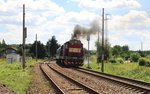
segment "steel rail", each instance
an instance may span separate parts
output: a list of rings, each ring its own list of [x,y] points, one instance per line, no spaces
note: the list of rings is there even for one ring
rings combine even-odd
[[[132,88],[137,90],[141,92],[144,92],[144,94],[150,94],[150,83],[148,83],[132,79],[124,77],[113,75],[105,73],[94,71],[89,69],[81,68],[72,68],[78,71],[83,72],[88,74],[93,75],[97,77],[103,78],[109,80],[114,81],[116,83],[124,85]]]
[[[42,67],[42,64],[40,64],[40,68],[42,72],[46,78],[46,79],[51,81],[54,86],[57,90],[58,91],[57,94],[66,94],[62,91],[64,90],[60,90],[62,89],[56,84],[54,80],[49,77],[47,73],[46,73]]]
[[[101,94],[99,92],[88,86],[82,83],[81,83],[74,79],[68,76],[67,76],[64,74],[53,68],[48,64],[46,64],[50,67],[49,68],[53,70],[62,76],[71,81],[79,86],[80,86],[85,90],[89,92],[91,94]]]

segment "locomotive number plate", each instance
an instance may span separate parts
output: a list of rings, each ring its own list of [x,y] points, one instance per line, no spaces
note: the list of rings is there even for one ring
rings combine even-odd
[[[81,49],[79,48],[69,48],[69,52],[80,53],[81,51]]]

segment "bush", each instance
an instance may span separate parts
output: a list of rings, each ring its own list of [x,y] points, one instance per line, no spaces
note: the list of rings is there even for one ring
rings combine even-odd
[[[118,58],[115,60],[119,63],[124,63],[124,62],[123,58]]]
[[[146,66],[149,67],[150,67],[150,60],[147,60]]]
[[[117,63],[117,61],[116,60],[112,58],[113,59],[108,60],[112,63]]]
[[[145,66],[150,67],[150,60],[149,60],[146,58],[140,58],[139,61],[139,65],[141,66]]]
[[[134,62],[138,62],[138,61],[140,57],[139,53],[132,53],[131,56],[130,56],[132,61]]]
[[[140,58],[139,61],[139,65],[142,66],[146,66],[147,59],[145,58]]]

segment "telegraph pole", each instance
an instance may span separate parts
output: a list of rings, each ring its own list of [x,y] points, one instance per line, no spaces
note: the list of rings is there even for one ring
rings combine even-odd
[[[101,71],[104,72],[104,8],[102,8],[102,66]]]
[[[105,14],[105,34],[106,38],[105,36],[105,41],[106,53],[108,53],[104,55],[108,56],[106,58],[108,63],[109,57],[109,49],[108,42],[109,44],[108,40],[109,42],[108,35],[108,28],[107,24],[108,26],[107,21],[108,19],[109,21],[108,16],[110,14]]]
[[[89,64],[89,56],[90,58],[89,46],[90,37],[90,33],[88,32],[87,36],[88,46],[88,64],[87,68],[90,69],[91,68]]]
[[[22,65],[24,71],[25,68],[25,39],[27,36],[27,28],[25,26],[25,5],[23,3],[23,42],[22,46],[23,44],[22,49]]]
[[[143,42],[141,40],[141,52],[143,52]]]
[[[50,41],[48,41],[48,59],[50,63]]]
[[[36,63],[37,61],[37,33],[36,35]]]
[[[97,63],[99,67],[100,59],[100,49],[99,51],[100,47],[99,35],[100,31],[98,31],[98,35],[97,46]]]

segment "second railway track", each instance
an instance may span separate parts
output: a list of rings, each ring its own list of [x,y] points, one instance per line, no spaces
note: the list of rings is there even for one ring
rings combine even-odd
[[[83,68],[75,68],[75,70],[86,73],[92,75],[96,76],[94,77],[99,77],[99,80],[101,78],[109,80],[113,82],[121,85],[125,87],[126,88],[133,89],[131,90],[137,91],[144,94],[150,94],[150,83],[148,83],[132,79],[118,76],[105,73],[99,72],[98,72],[91,70]]]

